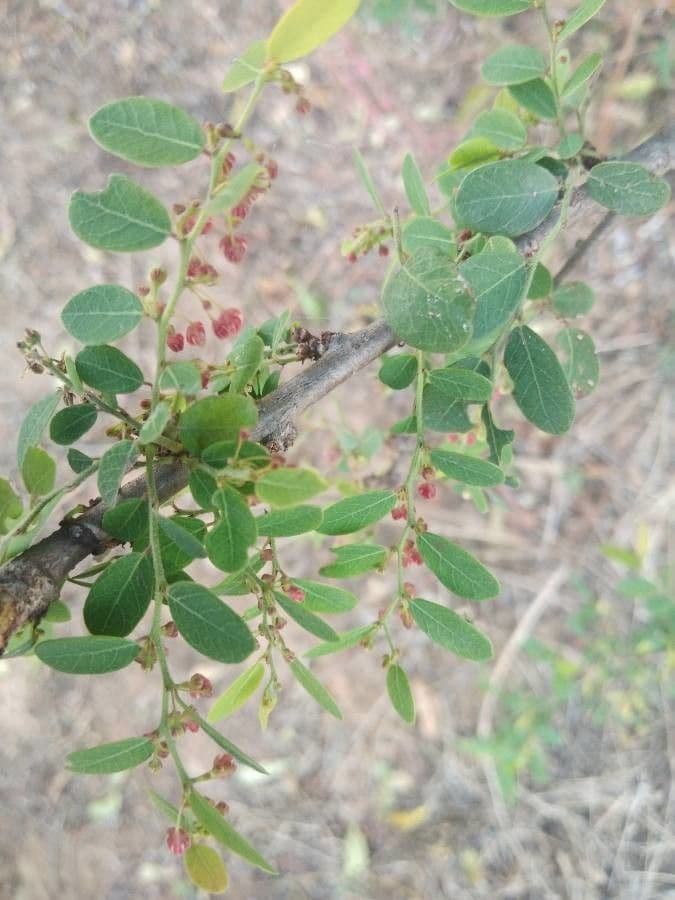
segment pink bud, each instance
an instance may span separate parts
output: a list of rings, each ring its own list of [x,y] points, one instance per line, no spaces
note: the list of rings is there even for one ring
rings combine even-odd
[[[174,352],[179,352],[183,350],[184,346],[184,338],[183,334],[174,330],[172,325],[170,326],[170,330],[167,336],[167,347]]]
[[[220,339],[224,339],[235,336],[241,330],[243,323],[243,317],[241,311],[235,308],[230,308],[222,311],[216,320],[212,320],[212,327],[215,335]]]
[[[191,677],[188,683],[189,692],[191,697],[195,698],[203,696],[205,697],[209,697],[213,695],[213,688],[212,684],[208,678],[200,673],[194,673]]]
[[[302,602],[305,597],[305,593],[302,589],[295,585],[290,585],[285,591],[288,597],[296,602]]]
[[[407,518],[407,509],[406,505],[402,504],[393,508],[390,513],[393,520],[401,520]]]
[[[173,855],[182,855],[192,842],[190,836],[185,830],[174,827],[167,829],[166,840],[168,848]]]
[[[204,346],[206,339],[206,334],[204,326],[201,321],[196,321],[189,323],[189,324],[186,330],[186,337],[187,343],[193,346]]]
[[[215,776],[224,777],[230,776],[236,769],[236,764],[234,759],[230,753],[224,753],[215,757],[213,763],[212,772]]]
[[[437,494],[437,488],[435,484],[429,481],[425,481],[418,485],[417,490],[419,496],[426,500],[434,500]]]
[[[246,254],[247,244],[245,238],[238,236],[225,235],[219,243],[220,249],[227,260],[235,264],[240,263]]]

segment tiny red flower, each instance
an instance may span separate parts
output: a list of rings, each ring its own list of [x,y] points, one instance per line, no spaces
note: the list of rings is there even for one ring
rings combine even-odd
[[[186,330],[186,337],[187,343],[193,346],[204,346],[206,339],[206,334],[204,324],[200,321],[190,322]]]
[[[302,589],[295,585],[291,585],[284,590],[288,597],[296,602],[302,602],[305,597],[305,593]]]
[[[223,753],[215,757],[213,763],[212,772],[215,776],[224,777],[230,776],[237,769],[235,761],[231,754],[227,753]]]
[[[404,593],[410,597],[412,597],[415,595],[416,591],[414,584],[407,581],[403,583],[403,589]]]
[[[250,208],[248,204],[243,202],[232,208],[231,215],[238,220],[243,221],[247,217]]]
[[[216,320],[212,320],[212,326],[214,333],[219,339],[223,339],[235,336],[240,331],[243,324],[243,316],[240,310],[233,308],[229,308],[222,311]]]
[[[187,277],[191,279],[197,278],[201,273],[202,268],[202,264],[200,260],[196,257],[192,257],[189,261],[186,273]]]
[[[213,220],[209,218],[204,224],[202,228],[201,235],[205,235],[211,232],[213,228]]]
[[[417,549],[413,540],[409,539],[406,543],[403,550],[402,561],[404,567],[407,567],[411,565],[421,565],[423,561]]]
[[[167,336],[167,347],[174,352],[179,352],[183,350],[184,346],[184,338],[183,334],[174,330],[172,325]]]
[[[185,718],[184,725],[187,730],[193,733],[197,733],[199,730],[199,724],[191,718]]]
[[[212,684],[208,678],[200,673],[194,673],[191,677],[188,683],[189,692],[191,697],[196,698],[203,696],[205,697],[209,697],[213,695],[213,688]]]
[[[189,847],[191,843],[190,835],[184,830],[174,827],[168,829],[166,836],[166,841],[169,851],[176,855],[182,855]]]
[[[247,247],[247,243],[244,237],[226,235],[219,243],[220,248],[227,260],[235,264],[241,262],[246,253]]]
[[[213,265],[207,263],[203,263],[200,269],[200,273],[201,277],[212,281],[218,279],[218,272]]]
[[[387,257],[389,254],[389,249],[386,245],[382,244],[378,246],[378,252],[381,257]]]
[[[437,494],[437,488],[435,484],[429,481],[425,481],[418,485],[417,490],[419,496],[426,500],[434,500]]]
[[[407,518],[407,509],[406,505],[402,504],[393,508],[391,511],[391,515],[392,519],[397,520],[401,520]]]

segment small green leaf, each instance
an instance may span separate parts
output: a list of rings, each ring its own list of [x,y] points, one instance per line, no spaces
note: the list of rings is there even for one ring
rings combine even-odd
[[[138,455],[138,446],[133,440],[125,439],[109,447],[102,456],[99,465],[97,480],[99,492],[103,503],[107,506],[112,506],[115,502],[122,480],[131,465]]]
[[[229,885],[229,877],[226,867],[218,853],[212,848],[203,844],[192,844],[184,853],[184,866],[189,878],[197,888],[210,894],[220,894],[225,893]]]
[[[122,501],[104,512],[102,522],[103,529],[111,536],[121,541],[130,542],[134,541],[146,532],[148,528],[148,502],[140,498],[133,498]]]
[[[137,296],[125,288],[114,284],[106,284],[93,287],[80,292],[69,300],[62,312],[61,319],[66,329],[74,338],[84,344],[103,344],[117,340],[131,331],[137,326],[143,316],[143,307]]]
[[[523,257],[512,249],[486,249],[461,263],[459,267],[460,274],[470,286],[476,296],[476,304],[472,338],[463,351],[468,355],[481,354],[490,347],[500,335],[521,304],[527,279],[527,269]]]
[[[255,642],[247,626],[237,614],[208,589],[194,582],[177,582],[169,586],[168,601],[172,617],[179,631],[188,644],[205,656],[221,662],[232,663],[240,662],[247,658],[255,648]]]
[[[332,654],[355,646],[368,637],[377,626],[372,624],[355,628],[341,634],[337,641],[327,642],[317,645],[305,653],[305,656],[310,659]]]
[[[423,177],[415,160],[411,153],[407,153],[404,159],[402,173],[404,186],[407,198],[413,211],[420,216],[430,216],[430,211],[429,202]]]
[[[188,451],[195,456],[199,456],[206,446],[220,441],[237,439],[241,430],[252,428],[257,422],[257,408],[251,398],[233,394],[206,397],[192,404],[182,416],[180,424],[180,439]]]
[[[458,349],[466,344],[471,335],[473,305],[455,265],[439,250],[432,248],[419,251],[404,263],[385,284],[382,297],[384,318],[399,338],[415,348],[435,352],[449,352]]]
[[[56,472],[56,461],[45,451],[35,446],[31,446],[26,449],[22,470],[22,476],[26,489],[31,496],[43,496],[51,491],[54,487]]]
[[[597,386],[599,379],[599,362],[595,352],[594,343],[588,334],[578,329],[570,328],[564,330],[558,334],[556,341],[561,350],[563,358],[562,367],[569,384],[577,397],[588,396]]]
[[[121,669],[129,665],[139,653],[139,646],[134,642],[120,637],[102,636],[71,637],[41,641],[35,646],[35,653],[42,662],[58,671],[70,674],[103,674]]]
[[[451,230],[436,219],[429,217],[420,217],[416,216],[404,225],[402,235],[403,247],[408,253],[415,254],[419,251],[429,248],[440,250],[448,259],[454,259],[456,252],[456,245]]]
[[[315,613],[334,614],[349,611],[355,607],[358,601],[355,595],[344,589],[305,579],[293,579],[293,583],[302,589],[305,595],[303,603],[305,608]]]
[[[174,391],[189,395],[196,395],[202,388],[200,371],[196,364],[193,362],[184,361],[171,364],[164,369],[160,378],[160,389],[163,391]]]
[[[352,533],[378,521],[390,512],[397,502],[396,492],[384,490],[377,490],[346,498],[335,503],[324,510],[322,523],[318,530],[321,534],[332,535],[338,535]]]
[[[242,707],[258,688],[265,674],[265,663],[260,660],[251,667],[239,675],[230,685],[214,702],[207,716],[209,722],[215,723],[233,714]]]
[[[336,641],[340,638],[331,626],[330,626],[312,612],[306,609],[303,601],[298,602],[287,597],[283,594],[279,592],[275,592],[275,601],[286,613],[291,618],[303,629],[324,641]]]
[[[485,111],[478,116],[471,129],[470,137],[483,137],[501,150],[517,150],[524,146],[527,136],[527,131],[523,123],[513,112],[503,109],[494,109]]]
[[[568,38],[587,23],[601,9],[606,0],[584,0],[577,8],[567,21],[558,34],[557,41],[560,43]]]
[[[121,158],[141,166],[154,167],[179,165],[196,158],[202,152],[205,142],[204,132],[198,122],[180,108],[166,102],[142,97],[130,97],[104,105],[90,118],[89,126],[92,137],[103,148]]]
[[[378,376],[383,383],[392,389],[399,390],[406,388],[414,381],[417,373],[417,358],[409,354],[400,354],[396,356],[387,356],[383,357],[380,370]]]
[[[150,799],[154,806],[173,824],[178,820],[180,814],[177,808],[162,796],[148,787],[147,791]]]
[[[72,617],[70,609],[61,600],[56,600],[51,603],[43,618],[43,621],[54,623],[62,623],[70,621]]]
[[[553,304],[556,311],[565,317],[571,318],[583,315],[589,312],[595,301],[595,292],[589,285],[583,282],[568,282],[554,289],[553,296]]]
[[[131,553],[112,562],[99,576],[90,590],[85,603],[83,613],[87,629],[93,634],[125,637],[130,634],[142,619],[148,608],[152,597],[154,582],[152,561],[149,557],[139,553]]]
[[[274,869],[243,836],[238,833],[232,826],[204,797],[193,790],[190,794],[190,806],[198,822],[220,843],[231,851],[239,855],[252,865],[257,867],[271,874],[276,874]]]
[[[227,739],[215,728],[202,718],[199,718],[199,724],[203,731],[222,749],[229,753],[236,759],[244,765],[257,771],[265,775],[269,774],[265,768],[245,753],[236,745]]]
[[[31,406],[20,427],[17,445],[17,457],[19,468],[23,466],[27,449],[38,444],[51,421],[61,400],[61,394],[57,392],[46,396]]]
[[[50,423],[50,436],[53,442],[60,445],[70,445],[85,434],[95,424],[97,417],[97,411],[95,405],[88,403],[84,403],[64,408],[54,415]]]
[[[338,719],[342,719],[342,714],[337,704],[334,699],[324,686],[316,678],[306,666],[297,659],[288,664],[295,678],[312,698],[328,712]]]
[[[540,78],[536,78],[531,81],[516,85],[511,85],[508,89],[513,98],[523,107],[540,119],[553,119],[557,117],[555,97],[549,83]]]
[[[267,58],[280,63],[286,63],[307,55],[325,43],[349,21],[358,9],[361,0],[333,0],[328,4],[323,0],[298,0],[284,13],[275,26],[267,41]]]
[[[419,628],[437,644],[464,658],[476,661],[482,661],[492,658],[491,641],[465,619],[454,612],[438,604],[417,598],[410,602],[410,608],[414,619]]]
[[[80,239],[92,246],[104,250],[123,252],[147,250],[162,244],[171,231],[171,222],[167,211],[157,198],[127,177],[120,175],[111,175],[106,188],[102,192],[88,193],[77,191],[71,197],[69,208],[69,220],[72,229]]]
[[[567,160],[572,158],[578,154],[584,145],[584,140],[581,134],[567,134],[560,142],[557,148],[558,156],[563,160]]]
[[[477,16],[492,17],[497,17],[508,16],[520,13],[532,7],[532,0],[450,0],[453,6],[460,10]]]
[[[70,448],[67,452],[67,460],[70,467],[75,474],[80,474],[90,467],[94,462],[92,458],[78,450],[74,448]]]
[[[160,401],[153,409],[141,428],[139,434],[139,440],[141,444],[146,445],[155,441],[162,435],[171,415],[171,408],[169,403],[165,401]]]
[[[308,505],[300,505],[294,507],[273,511],[256,519],[257,530],[259,535],[276,538],[294,536],[317,530],[321,524],[323,517],[322,511],[319,507]]]
[[[448,477],[465,484],[483,487],[488,487],[500,484],[504,481],[504,474],[500,468],[492,463],[466,454],[453,451],[433,450],[430,455],[431,463]]]
[[[224,93],[233,92],[254,82],[264,67],[267,56],[266,41],[260,40],[251,44],[243,54],[235,59],[226,74],[221,87]]]
[[[546,61],[538,49],[519,44],[502,47],[486,59],[481,68],[482,77],[489,84],[503,86],[523,83],[544,75],[547,67]]]
[[[77,356],[75,361],[78,373],[84,382],[99,391],[113,394],[134,392],[144,383],[144,377],[142,371],[136,364],[117,348],[108,345],[86,346]]]
[[[256,521],[241,494],[231,487],[227,486],[214,493],[213,502],[220,512],[220,520],[209,532],[205,544],[209,559],[219,570],[227,572],[236,572],[246,564],[248,556],[248,548],[256,542],[257,534]]]
[[[606,208],[624,215],[644,216],[653,214],[665,205],[670,197],[670,187],[667,181],[652,174],[644,167],[636,163],[613,161],[594,166],[589,175],[586,185],[589,195],[597,202]]]
[[[415,708],[414,699],[410,687],[409,681],[405,672],[399,665],[395,664],[389,666],[386,679],[387,689],[392,705],[401,718],[407,723],[412,725],[415,721]]]
[[[485,402],[490,399],[492,392],[492,384],[487,378],[475,372],[460,368],[451,367],[432,371],[423,393],[423,413],[425,426],[431,430],[445,432],[467,432],[472,424],[467,415],[466,408],[468,403]]]
[[[206,510],[211,510],[215,508],[212,498],[218,487],[215,478],[207,472],[201,469],[196,469],[190,474],[189,481],[189,485],[190,491],[197,505]]]
[[[541,263],[537,263],[534,270],[527,296],[530,299],[543,299],[549,296],[551,292],[553,284],[552,276],[548,268]]]
[[[327,486],[325,480],[314,470],[306,468],[283,468],[271,469],[256,482],[256,493],[262,501],[276,507],[283,507],[294,506],[303,502],[322,492]]]
[[[179,549],[183,557],[187,557],[186,561],[180,560],[180,565],[169,568],[182,568],[189,560],[206,557],[206,551],[201,540],[189,529],[188,523],[196,521],[190,518],[182,517],[167,518],[161,515],[157,515],[160,532],[163,532],[165,537]],[[192,526],[199,534],[203,533],[204,525],[198,521]]]
[[[463,179],[456,196],[455,208],[458,219],[464,226],[476,231],[492,234],[502,234],[513,237],[529,232],[544,220],[555,204],[559,189],[558,181],[547,171],[538,165],[520,160],[504,160],[488,164],[472,171]]]
[[[602,55],[596,52],[587,57],[576,69],[565,83],[561,93],[561,99],[565,101],[589,80],[598,70],[602,64]]]
[[[242,391],[252,380],[263,362],[264,350],[264,343],[253,328],[247,328],[241,333],[230,354],[227,361],[232,370],[230,377],[230,392],[237,393]]]
[[[20,498],[15,492],[9,482],[5,478],[0,478],[0,534],[5,533],[7,529],[5,523],[7,519],[15,519],[20,516],[23,508]]]
[[[100,745],[92,748],[69,753],[67,757],[67,766],[69,770],[81,774],[110,774],[134,768],[142,763],[152,755],[154,748],[152,741],[144,737],[136,737]]]
[[[221,215],[228,212],[240,203],[253,186],[257,178],[264,170],[256,163],[249,163],[240,170],[231,175],[222,187],[213,196],[208,205],[208,212],[213,215]]]
[[[511,331],[504,354],[504,364],[514,384],[513,396],[523,415],[544,432],[552,434],[563,434],[571,427],[575,409],[574,399],[565,375],[555,354],[544,340],[527,326],[521,326]]]
[[[417,536],[417,546],[421,556],[428,567],[445,587],[460,597],[476,601],[488,599],[497,595],[500,590],[499,582],[475,557],[442,536],[427,531]]]
[[[387,554],[386,548],[376,544],[350,544],[345,546],[331,548],[336,557],[335,561],[319,569],[319,574],[334,578],[350,578],[380,567],[384,564]]]
[[[489,461],[498,466],[502,460],[502,455],[504,448],[513,442],[515,437],[515,432],[512,430],[502,429],[496,426],[493,419],[488,404],[483,407],[481,414],[481,418],[486,431],[486,438],[490,452]]]
[[[501,154],[499,148],[489,140],[481,136],[468,138],[458,145],[450,155],[448,161],[451,171],[461,170],[461,174],[465,174],[468,169],[473,169],[480,165],[500,159]]]

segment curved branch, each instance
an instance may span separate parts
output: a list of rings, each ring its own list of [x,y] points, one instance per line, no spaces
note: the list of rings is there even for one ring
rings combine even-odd
[[[60,593],[62,585],[69,572],[90,555],[115,544],[102,530],[103,504],[97,498],[84,513],[75,520],[65,522],[54,532],[10,561],[0,568],[0,657],[12,635],[29,621],[39,621]],[[302,371],[261,401],[259,408],[259,422],[250,437],[274,449],[285,449],[292,444],[296,434],[295,421],[300,413],[323,398],[339,385],[372,362],[397,343],[397,338],[386,323],[381,320],[356,333],[334,335],[327,351],[314,365]],[[643,164],[654,174],[662,175],[675,168],[675,125],[647,140],[624,158]],[[574,192],[569,211],[567,229],[585,231],[590,227],[592,234],[587,243],[605,231],[599,225],[612,215],[594,203],[583,186]],[[160,500],[167,501],[187,485],[190,470],[182,460],[158,464],[157,483]],[[535,230],[519,239],[520,250],[534,250],[558,221],[557,207]],[[146,479],[142,476],[124,485],[120,493],[122,499],[144,496]]]

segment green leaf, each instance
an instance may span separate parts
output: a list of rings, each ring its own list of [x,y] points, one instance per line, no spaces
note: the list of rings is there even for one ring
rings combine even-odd
[[[402,233],[403,248],[409,253],[414,254],[421,250],[429,248],[440,250],[447,258],[453,259],[456,254],[456,245],[451,230],[434,218],[428,217],[415,217],[404,225]]]
[[[171,364],[166,367],[163,371],[160,378],[160,390],[165,391],[174,391],[189,395],[194,395],[200,392],[202,388],[200,370],[194,362],[183,361]]]
[[[471,129],[470,136],[485,138],[497,147],[503,150],[517,150],[524,146],[527,136],[527,131],[523,123],[513,112],[503,109],[494,109],[483,112],[478,116]]]
[[[213,215],[221,215],[228,212],[240,203],[253,186],[257,178],[264,170],[256,163],[249,163],[240,170],[231,175],[225,183],[212,198],[208,205],[208,212]]]
[[[343,499],[324,509],[322,525],[317,529],[321,534],[332,535],[339,535],[352,533],[378,521],[390,512],[397,502],[396,492],[384,490],[376,490]]]
[[[544,75],[547,67],[546,61],[540,51],[526,45],[517,44],[502,47],[486,59],[481,68],[482,77],[488,84],[504,86],[523,83]]]
[[[93,404],[84,403],[65,408],[54,415],[50,423],[50,434],[51,440],[60,445],[67,445],[73,443],[85,434],[95,424],[97,417],[97,411]]]
[[[466,454],[453,451],[433,450],[430,455],[431,463],[448,477],[465,484],[483,487],[488,487],[500,484],[504,481],[504,474],[500,468],[492,463]]]
[[[316,678],[306,666],[305,666],[297,658],[288,664],[295,678],[306,691],[316,702],[337,719],[342,719],[342,714],[337,704],[334,699],[324,686]]]
[[[224,93],[233,92],[253,82],[264,68],[267,55],[267,48],[264,39],[251,44],[243,54],[235,59],[226,74],[221,87]]]
[[[197,888],[210,894],[220,894],[225,893],[229,885],[229,877],[226,867],[218,853],[212,848],[203,844],[192,844],[184,853],[184,866],[189,878]]]
[[[71,197],[69,208],[69,221],[74,233],[87,244],[103,250],[126,252],[146,250],[161,245],[172,230],[168,212],[156,197],[127,177],[120,175],[111,175],[104,191],[92,193],[77,191]]]
[[[407,153],[404,159],[402,171],[403,182],[407,198],[413,211],[420,216],[430,216],[430,210],[429,202],[423,177],[417,164],[412,154]]]
[[[112,506],[115,502],[120,485],[125,474],[138,455],[138,446],[133,440],[125,439],[109,447],[102,456],[99,465],[97,480],[99,492],[103,503],[107,506]]]
[[[255,519],[242,495],[231,487],[227,486],[214,493],[213,502],[220,512],[220,520],[209,532],[205,544],[209,559],[216,567],[225,572],[236,572],[246,564],[248,556],[248,548],[257,540],[257,528]]]
[[[23,467],[27,449],[38,444],[50,423],[61,400],[61,394],[57,392],[46,396],[31,406],[20,427],[17,445],[17,457],[19,468]]]
[[[177,582],[169,586],[168,601],[172,617],[179,631],[188,644],[205,656],[221,662],[232,663],[240,662],[247,658],[255,648],[253,636],[244,622],[235,612],[208,589],[194,582]]]
[[[197,505],[206,510],[211,510],[215,508],[212,498],[218,487],[215,478],[210,474],[200,469],[196,469],[190,474],[189,481],[189,487],[192,495]]]
[[[303,502],[322,492],[327,486],[325,480],[314,470],[306,468],[277,468],[269,471],[256,482],[256,493],[262,501],[276,507],[283,507],[294,506]]]
[[[333,614],[351,611],[357,604],[357,599],[355,595],[344,589],[305,579],[293,579],[293,583],[302,589],[305,594],[303,604],[305,608],[316,613]]]
[[[385,284],[382,299],[384,318],[399,338],[415,348],[435,352],[447,352],[458,349],[467,342],[471,334],[473,303],[466,291],[464,283],[458,275],[456,266],[440,251],[432,248],[419,251],[407,260],[402,266]]]
[[[589,195],[597,202],[606,208],[621,214],[643,216],[650,215],[657,211],[667,203],[670,197],[670,187],[667,181],[652,174],[644,167],[636,163],[612,161],[594,166],[589,175],[586,185]]]
[[[150,799],[154,806],[173,824],[178,820],[180,814],[177,808],[162,796],[148,787],[147,791]]]
[[[305,653],[306,658],[317,658],[323,656],[332,654],[355,646],[371,634],[377,626],[370,624],[371,625],[361,626],[342,633],[337,641],[323,643],[315,646]]]
[[[554,308],[563,316],[570,318],[583,315],[589,312],[595,301],[595,292],[589,285],[583,282],[570,282],[555,288],[552,296]]]
[[[131,553],[111,562],[98,578],[90,590],[85,603],[83,613],[86,626],[91,634],[125,637],[130,634],[143,618],[149,606],[153,594],[154,580],[152,560],[146,555],[139,553]]]
[[[214,702],[207,716],[209,722],[215,723],[233,714],[246,703],[258,688],[265,674],[265,663],[260,660],[239,675],[230,685]]]
[[[532,0],[450,0],[453,6],[462,11],[470,13],[477,16],[492,17],[510,16],[527,10],[532,6]]]
[[[160,401],[154,408],[141,427],[139,434],[139,442],[144,445],[150,444],[162,435],[171,415],[171,408],[169,403],[165,401]]]
[[[563,359],[562,367],[569,384],[577,397],[590,395],[597,385],[599,380],[599,362],[595,352],[594,343],[588,334],[578,329],[570,328],[564,330],[558,334],[556,341],[561,350]]]
[[[124,287],[112,284],[94,286],[81,292],[69,299],[61,314],[62,322],[69,333],[83,344],[101,344],[117,340],[131,331],[137,326],[143,315],[143,307],[138,297]]]
[[[130,97],[104,105],[90,118],[89,125],[91,134],[95,141],[106,150],[121,158],[141,166],[154,167],[179,165],[196,158],[202,152],[205,142],[204,132],[198,122],[182,109],[166,102],[142,97]]]
[[[544,340],[527,326],[521,326],[511,331],[504,354],[504,364],[514,384],[513,396],[523,415],[544,432],[552,434],[563,434],[571,427],[575,409],[574,399],[565,375],[555,354]]]
[[[584,0],[577,8],[560,31],[557,38],[558,43],[560,43],[568,38],[589,21],[601,9],[606,0]]]
[[[274,875],[276,871],[241,834],[236,831],[230,824],[203,796],[193,790],[190,794],[190,807],[197,820],[211,836],[228,849],[243,858],[252,865]]]
[[[71,637],[41,641],[35,647],[35,653],[42,662],[58,671],[70,674],[103,674],[121,669],[129,665],[139,653],[139,646],[133,641],[118,637],[106,636]]]
[[[70,621],[72,617],[70,610],[63,601],[57,600],[50,603],[49,607],[43,618],[43,621],[54,623],[62,623]]]
[[[460,274],[470,286],[476,298],[476,304],[472,337],[465,349],[466,355],[481,354],[493,344],[518,309],[523,298],[527,277],[527,270],[523,257],[514,250],[492,250],[486,249],[460,264],[459,269]]]
[[[190,530],[188,523],[195,523],[192,527],[200,535],[204,530],[204,523],[187,517],[181,517],[167,518],[157,514],[158,526],[165,537],[181,551],[182,557],[187,557],[184,562],[182,558],[179,565],[172,568],[182,568],[189,560],[206,557],[206,551],[201,540]]]
[[[348,22],[358,9],[361,0],[333,0],[330,4],[323,0],[298,0],[284,13],[275,26],[267,41],[267,58],[280,63],[289,62],[309,54],[326,42]]]
[[[74,448],[70,448],[67,452],[67,460],[70,467],[75,474],[80,474],[90,467],[94,462],[92,458],[78,450]]]
[[[67,766],[69,770],[81,774],[110,774],[134,768],[142,763],[152,755],[154,748],[152,741],[144,737],[134,737],[123,740],[108,743],[87,749],[69,753],[67,757]]]
[[[401,718],[407,723],[412,725],[415,721],[415,705],[408,678],[404,670],[397,664],[389,665],[386,678],[387,689],[392,705]]]
[[[380,567],[384,564],[387,556],[387,549],[383,546],[372,544],[350,544],[345,546],[331,548],[336,558],[334,562],[328,564],[319,569],[319,574],[334,578],[350,578]]]
[[[85,383],[99,391],[112,394],[125,393],[132,393],[142,386],[144,379],[141,369],[128,357],[116,348],[108,345],[86,346],[77,356],[75,361],[79,375]]]
[[[319,507],[308,505],[297,506],[271,512],[256,519],[257,530],[259,535],[276,538],[300,535],[318,529],[323,519],[322,511]]]
[[[502,460],[502,455],[504,448],[514,442],[515,434],[514,430],[501,429],[495,425],[488,404],[483,407],[481,414],[481,418],[486,430],[486,438],[490,452],[489,460],[496,465],[500,465]]]
[[[581,134],[568,134],[559,142],[557,149],[558,155],[561,159],[566,160],[570,159],[577,155],[584,145],[584,140]]]
[[[476,661],[482,661],[492,658],[491,641],[465,619],[441,605],[417,598],[410,602],[410,608],[414,619],[419,628],[437,644],[464,658]]]
[[[415,356],[408,354],[400,354],[396,356],[386,356],[382,358],[381,366],[378,376],[381,381],[390,388],[397,390],[405,389],[414,381],[417,374],[417,360]]]
[[[457,146],[448,159],[449,166],[451,171],[462,170],[461,174],[465,174],[465,170],[476,167],[499,158],[501,154],[499,148],[489,140],[484,137],[469,137]]]
[[[209,445],[220,441],[237,439],[241,430],[252,428],[257,422],[257,408],[251,398],[233,394],[205,397],[192,404],[182,416],[180,424],[180,438],[185,447],[192,455],[197,456]]]
[[[538,165],[520,160],[504,160],[486,165],[471,172],[463,179],[456,196],[455,207],[457,218],[464,226],[476,231],[493,234],[502,234],[513,237],[529,232],[544,220],[555,204],[558,193],[558,181],[547,171]]]
[[[244,462],[255,468],[262,468],[267,467],[270,461],[269,452],[260,444],[245,440],[230,440],[228,441],[221,441],[211,445],[204,450],[202,458],[205,463],[216,468],[225,468],[233,461]]]
[[[362,182],[378,211],[384,216],[386,213],[383,204],[368,168],[364,158],[358,149],[354,147],[353,152],[353,158],[356,169]]]
[[[523,84],[511,85],[508,90],[512,96],[521,106],[541,119],[555,119],[557,115],[555,97],[549,84],[541,78],[537,78]]]
[[[564,101],[577,91],[581,87],[596,73],[602,64],[603,59],[601,54],[596,52],[587,57],[576,69],[565,83],[561,93],[561,99]]]
[[[131,542],[142,536],[148,530],[148,502],[141,498],[133,498],[122,501],[104,512],[102,522],[103,529],[112,537],[120,541]]]
[[[264,343],[253,328],[247,328],[241,333],[230,354],[227,361],[233,370],[230,376],[230,392],[237,393],[241,391],[250,383],[263,362],[264,350]]]
[[[26,449],[22,470],[22,476],[26,489],[31,496],[43,496],[51,491],[54,487],[56,472],[56,464],[54,459],[45,451],[37,447],[31,446]]]
[[[476,601],[488,599],[498,595],[500,588],[499,582],[475,557],[442,536],[425,531],[417,536],[417,546],[421,556],[428,567],[445,587],[460,597]]]
[[[5,478],[0,478],[0,535],[6,531],[5,523],[7,519],[15,519],[20,516],[23,508],[20,498],[14,491],[9,482]]]
[[[275,592],[275,601],[286,613],[292,619],[304,630],[325,641],[337,641],[339,636],[332,627],[306,608],[303,601],[298,602],[289,598],[280,592]]]
[[[445,432],[466,432],[472,427],[466,412],[467,403],[485,402],[490,399],[492,392],[492,384],[487,378],[470,370],[454,368],[434,370],[430,373],[428,382],[423,391],[423,413],[425,426],[431,430]]]
[[[239,747],[228,740],[216,729],[200,716],[199,723],[201,728],[217,745],[227,752],[244,765],[257,771],[265,775],[269,774],[265,768],[245,753]]]

